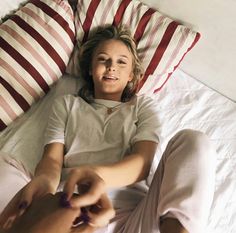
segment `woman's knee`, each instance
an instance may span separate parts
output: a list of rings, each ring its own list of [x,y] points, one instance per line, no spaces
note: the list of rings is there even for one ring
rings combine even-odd
[[[213,146],[211,141],[209,137],[204,133],[200,131],[189,129],[185,129],[180,131],[174,136],[174,140],[175,140],[180,143],[185,145],[189,148],[191,148],[204,151],[203,152],[203,153],[209,149],[213,149]]]
[[[216,159],[216,152],[214,148],[213,144],[208,136],[204,133],[200,131],[189,129],[185,129],[180,131],[171,139],[169,144],[168,145],[170,148],[167,150],[169,151],[168,156],[171,156],[171,154],[175,154],[175,156],[182,157],[183,157],[184,160],[192,157],[192,160],[196,162],[197,161],[205,163],[211,162],[209,163],[214,164]]]
[[[204,145],[206,143],[210,143],[210,138],[204,133],[203,132],[191,129],[184,129],[180,131],[174,136],[181,139],[182,140],[186,141],[191,144],[198,146]]]

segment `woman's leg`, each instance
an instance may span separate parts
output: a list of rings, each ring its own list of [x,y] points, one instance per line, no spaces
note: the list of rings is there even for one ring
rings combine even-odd
[[[30,181],[30,176],[25,170],[23,166],[14,159],[7,156],[3,156],[1,153],[0,158],[0,214],[2,211],[8,203],[18,191]]]
[[[154,176],[148,194],[131,214],[126,222],[117,232],[128,233],[152,233],[156,232],[167,233],[180,233],[184,232],[195,233],[202,233],[205,225],[207,221],[214,193],[215,171],[215,165],[216,153],[212,147],[211,143],[207,136],[199,132],[191,130],[183,130],[175,135],[168,144]]]

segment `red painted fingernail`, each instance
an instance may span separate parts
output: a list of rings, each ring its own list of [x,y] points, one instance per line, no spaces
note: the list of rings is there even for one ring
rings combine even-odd
[[[60,200],[60,203],[61,207],[67,208],[71,208],[71,205],[69,201],[65,200]]]
[[[20,203],[18,207],[20,209],[26,209],[28,205],[29,204],[25,201],[24,201]]]
[[[67,193],[65,193],[63,192],[60,197],[61,200],[67,200],[68,198],[68,197]]]
[[[90,221],[90,217],[86,214],[81,214],[80,216],[81,220],[85,223],[88,223]]]
[[[62,207],[67,208],[71,208],[71,205],[69,201],[67,200],[68,196],[66,193],[62,193],[62,195],[60,197],[59,202],[61,206]]]

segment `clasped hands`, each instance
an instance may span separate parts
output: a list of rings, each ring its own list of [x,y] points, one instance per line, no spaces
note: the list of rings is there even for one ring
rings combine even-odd
[[[37,233],[41,232],[48,233],[71,233],[75,232],[88,233],[93,232],[98,228],[106,226],[115,214],[112,204],[106,193],[106,186],[104,180],[90,167],[83,167],[76,169],[72,169],[65,184],[63,191],[54,195],[56,189],[47,179],[47,177],[41,176],[36,177],[18,192],[6,207],[0,216],[0,227],[2,228],[2,232],[11,233]],[[74,194],[75,189],[78,189],[78,194]]]

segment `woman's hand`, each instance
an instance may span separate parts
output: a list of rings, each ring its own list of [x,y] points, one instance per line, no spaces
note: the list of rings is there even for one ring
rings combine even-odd
[[[34,178],[16,194],[3,211],[0,216],[0,227],[7,229],[10,227],[17,217],[21,216],[25,211],[30,204],[31,204],[32,200],[40,198],[44,196],[49,193],[55,193],[57,187],[54,186],[46,176],[42,175]]]
[[[37,199],[44,196],[49,193],[55,193],[60,181],[61,170],[63,162],[64,149],[64,145],[60,143],[52,143],[45,146],[44,151],[42,158],[37,165],[35,172],[35,177],[24,187],[18,192],[6,207],[0,216],[0,227],[8,228],[17,217],[23,214],[27,207],[31,204],[32,200]]]
[[[106,193],[106,185],[104,181],[96,172],[95,167],[85,167],[80,167],[82,168],[73,169],[70,173],[64,187],[64,192],[66,195],[66,199],[72,208],[81,208],[82,212],[81,217],[85,219],[84,223],[85,222],[89,228],[93,227],[94,229],[106,226],[109,223],[110,219],[114,217],[115,213],[111,202],[108,197]],[[80,196],[73,197],[73,194],[76,187],[77,188]]]

